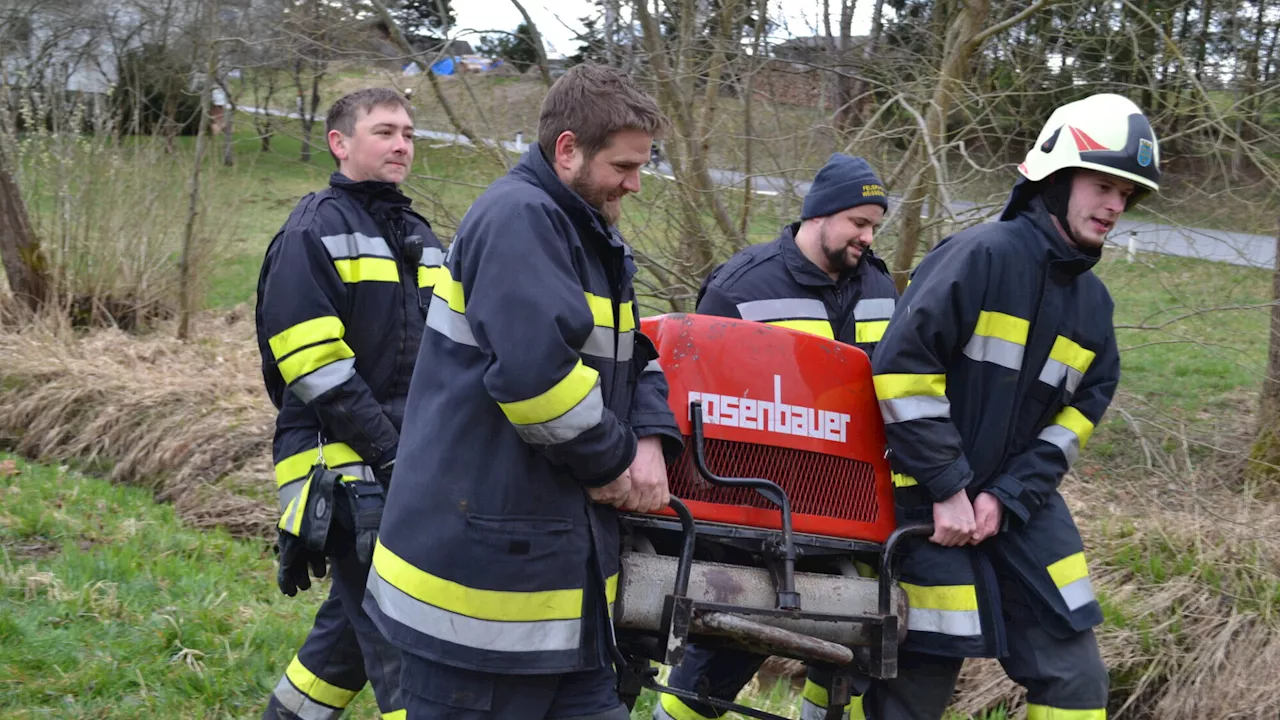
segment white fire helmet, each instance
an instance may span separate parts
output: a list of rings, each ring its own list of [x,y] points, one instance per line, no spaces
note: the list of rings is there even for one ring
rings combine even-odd
[[[1060,170],[1068,168],[1085,168],[1122,178],[1135,183],[1135,191],[1129,201],[1130,207],[1148,193],[1158,191],[1160,176],[1158,143],[1150,123],[1137,105],[1122,95],[1103,93],[1061,106],[1054,111],[1018,170],[1027,180],[1040,181]]]

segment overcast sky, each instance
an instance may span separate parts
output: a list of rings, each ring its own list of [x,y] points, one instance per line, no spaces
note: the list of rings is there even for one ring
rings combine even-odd
[[[522,0],[548,45],[548,54],[553,57],[570,55],[576,52],[578,45],[573,36],[583,28],[579,18],[597,13],[598,9],[591,0]],[[478,40],[476,35],[488,30],[512,31],[523,19],[510,0],[453,0],[457,24],[454,35],[475,44]],[[778,41],[793,36],[814,35],[814,26],[819,26],[820,0],[786,0],[784,10],[771,9],[771,17],[780,26],[774,30],[774,39]],[[870,26],[871,2],[859,2],[856,8],[853,24],[853,35],[866,34]],[[833,29],[838,33],[838,15],[831,18]],[[832,9],[838,14],[839,2],[831,2]]]

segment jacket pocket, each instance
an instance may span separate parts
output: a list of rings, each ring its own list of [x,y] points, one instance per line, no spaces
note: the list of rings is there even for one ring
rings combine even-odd
[[[510,556],[533,562],[550,559],[558,555],[566,541],[570,538],[574,525],[571,520],[564,518],[533,516],[501,516],[469,514],[466,519],[466,533],[469,544],[477,551],[483,551],[502,556]]]

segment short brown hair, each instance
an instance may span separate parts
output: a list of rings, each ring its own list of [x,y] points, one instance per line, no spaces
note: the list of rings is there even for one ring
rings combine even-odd
[[[340,98],[329,108],[325,122],[326,146],[329,131],[336,130],[347,136],[353,135],[358,117],[361,112],[367,113],[376,107],[401,107],[413,119],[413,110],[407,99],[394,89],[377,87],[372,87],[355,91]],[[337,164],[339,159],[329,150]]]
[[[583,63],[569,69],[549,90],[542,104],[538,126],[538,141],[543,154],[549,158],[554,156],[556,140],[564,131],[573,131],[578,145],[589,159],[605,147],[614,133],[623,130],[639,130],[658,138],[668,129],[669,122],[652,97],[640,89],[631,78],[616,68],[590,63]]]

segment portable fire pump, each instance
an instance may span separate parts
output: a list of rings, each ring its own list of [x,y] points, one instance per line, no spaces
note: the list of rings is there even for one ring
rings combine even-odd
[[[906,634],[907,600],[894,581],[893,555],[901,537],[931,534],[932,526],[895,527],[891,476],[885,452],[885,437],[867,356],[858,348],[787,328],[709,316],[672,314],[642,320],[641,329],[656,344],[670,389],[669,400],[686,441],[685,451],[668,469],[672,503],[657,514],[622,514],[623,549],[615,610],[615,660],[621,669],[619,693],[630,707],[643,687],[765,720],[781,719],[766,712],[659,684],[651,661],[678,666],[689,643],[735,648],[796,659],[832,670],[828,718],[837,719],[850,698],[853,677],[895,678],[898,646]]]

